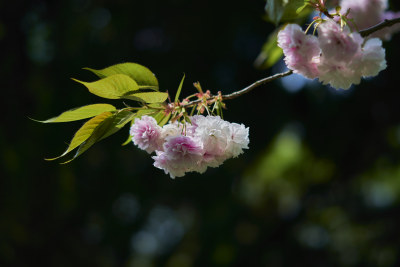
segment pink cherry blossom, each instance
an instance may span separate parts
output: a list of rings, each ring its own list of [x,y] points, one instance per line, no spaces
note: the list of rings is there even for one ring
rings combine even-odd
[[[166,138],[172,136],[176,136],[182,134],[184,130],[183,127],[184,126],[176,121],[174,123],[170,123],[165,125],[162,127],[161,136],[162,140],[166,141],[165,140]]]
[[[242,124],[230,123],[222,119],[218,116],[206,116],[196,115],[189,118],[188,122],[177,122],[166,124],[162,128],[158,126],[153,118],[144,115],[141,119],[137,119],[131,129],[131,133],[133,136],[134,142],[138,147],[147,151],[155,151],[156,155],[152,157],[154,160],[154,166],[162,170],[172,178],[184,176],[188,172],[195,172],[204,173],[208,167],[217,167],[229,158],[236,157],[243,153],[243,149],[248,149],[249,139],[249,129]],[[156,147],[155,149],[150,149],[150,147]],[[153,146],[148,144],[156,144]]]
[[[164,152],[160,151],[156,151],[156,156],[151,157],[155,160],[153,165],[157,168],[164,170],[165,174],[169,174],[171,178],[180,177],[184,176],[186,172],[186,169],[176,165],[174,162],[169,159],[167,154]]]
[[[308,50],[307,46],[310,44],[306,42],[308,36],[303,32],[299,26],[290,24],[278,34],[278,44],[283,50],[285,57],[285,61],[290,69],[308,78],[317,78],[324,84],[328,84],[337,89],[339,88],[346,89],[350,88],[352,84],[359,84],[362,77],[376,76],[382,70],[386,68],[385,51],[382,47],[382,42],[376,38],[365,40],[359,33],[355,32],[351,33],[348,26],[341,27],[335,20],[328,19],[318,27],[318,37],[312,36],[317,39],[317,42],[312,42],[312,48],[313,52],[303,52]],[[308,74],[310,69],[314,75],[314,76]],[[319,52],[315,52],[316,48]]]
[[[144,115],[140,119],[136,118],[130,130],[130,134],[132,137],[133,143],[139,147],[140,149],[144,150],[149,154],[160,148],[162,144],[161,136],[161,132],[162,128],[157,124],[156,120],[152,117]]]
[[[282,48],[285,55],[285,62],[289,68],[295,72],[304,76],[312,79],[318,77],[317,63],[318,65],[318,58],[320,51],[319,45],[317,37],[310,35],[306,35],[302,30],[300,26],[296,24],[289,24],[282,30],[278,34],[278,46]]]
[[[163,146],[164,151],[167,155],[169,159],[178,161],[182,164],[186,164],[186,162],[196,162],[200,161],[203,153],[203,146],[201,142],[192,137],[188,136],[180,135],[176,135],[178,136],[173,136],[167,137],[165,142]]]
[[[363,54],[362,59],[362,63],[359,67],[361,70],[363,76],[365,77],[378,75],[379,72],[387,67],[385,57],[385,49],[382,48],[382,41],[376,37],[371,39],[367,40],[363,47],[362,54]]]
[[[229,131],[229,123],[223,120],[218,116],[209,116],[203,117],[204,119],[197,121],[198,125],[194,135],[200,139],[204,146],[205,151],[210,155],[221,156],[225,153],[230,132]]]
[[[349,9],[350,10],[348,18],[353,19],[355,23],[360,30],[367,28],[381,22],[381,18],[384,11],[387,7],[387,0],[342,0],[339,5],[341,5],[342,13],[346,13]]]
[[[248,134],[249,136],[249,128],[247,128],[242,124],[232,123],[229,125],[230,131],[230,135],[228,139],[228,144],[226,152],[229,156],[235,158],[239,156],[239,155],[243,153],[243,149],[248,149],[249,139]]]
[[[400,17],[400,12],[394,12],[386,11],[388,7],[388,0],[341,0],[340,5],[342,9],[342,13],[345,13],[349,10],[348,18],[353,20],[358,29],[361,30],[368,28],[377,24],[387,19],[392,19]],[[385,40],[390,40],[392,34],[400,30],[400,25],[395,25],[393,26],[384,28],[373,34],[372,37],[376,37],[381,38]]]
[[[217,167],[223,163],[227,159],[235,157],[243,153],[243,149],[248,149],[249,139],[249,129],[242,124],[232,123],[225,121],[218,116],[206,116],[197,115],[188,118],[188,122],[175,122],[167,124],[162,127],[158,126],[154,118],[148,116],[144,116],[140,119],[136,119],[131,129],[131,133],[134,144],[150,153],[155,152],[154,161],[154,166],[162,170],[172,178],[184,176],[188,172],[197,172],[202,173],[206,171],[208,167]]]
[[[326,85],[330,84],[332,87],[337,88],[346,89],[350,88],[352,84],[359,84],[361,80],[361,73],[358,68],[361,62],[360,58],[347,61],[338,61],[327,59],[323,56],[321,58],[321,63],[319,66],[320,74],[319,79],[322,83]]]
[[[163,146],[164,151],[156,151],[157,156],[153,157],[155,161],[154,166],[158,168],[162,169],[167,173],[169,173],[172,178],[177,177],[181,177],[187,172],[194,171],[198,171],[205,170],[203,166],[202,167],[200,163],[202,160],[203,151],[202,144],[193,138],[188,136],[179,135],[177,136],[166,137],[166,141]]]
[[[342,29],[339,24],[332,20],[327,20],[318,27],[318,38],[322,54],[327,59],[333,61],[348,62],[352,60],[352,58],[359,56],[361,52],[361,46],[363,42],[363,38],[357,33],[350,33],[350,29],[346,26]]]

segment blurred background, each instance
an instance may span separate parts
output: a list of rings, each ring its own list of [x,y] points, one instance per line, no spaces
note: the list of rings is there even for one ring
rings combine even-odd
[[[0,266],[171,266],[400,266],[400,92],[399,57],[400,33],[385,44],[388,68],[375,78],[366,80],[347,91],[337,90],[293,76],[265,85],[242,97],[228,101],[224,119],[250,126],[250,149],[238,158],[229,160],[219,168],[173,180],[152,166],[152,158],[132,145],[121,147],[128,134],[128,127],[94,146],[70,164],[64,165],[43,160],[61,154],[82,122],[46,125],[28,119],[45,120],[71,108],[106,101],[88,93],[86,88],[72,81],[71,77],[86,81],[96,80],[95,76],[81,68],[89,67],[98,69],[122,62],[135,62],[147,66],[157,75],[162,89],[174,93],[184,72],[187,76],[182,95],[195,93],[191,82],[200,81],[203,88],[230,93],[266,76],[284,70],[282,61],[270,70],[257,70],[253,64],[274,25],[263,20],[265,1],[158,0],[134,1],[75,0],[57,1],[0,1],[0,86],[3,111],[0,133],[1,160],[0,201]],[[392,0],[392,10],[400,10],[400,4]],[[123,108],[122,101],[109,102]]]

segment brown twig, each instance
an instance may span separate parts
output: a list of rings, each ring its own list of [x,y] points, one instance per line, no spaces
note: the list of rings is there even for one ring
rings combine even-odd
[[[257,81],[243,89],[226,95],[222,95],[222,97],[224,100],[229,99],[233,99],[242,95],[249,92],[255,88],[264,84],[283,77],[291,75],[294,72],[291,70],[289,70],[283,73],[279,73],[274,75]]]
[[[292,70],[288,70],[288,71],[270,76],[257,81],[246,87],[238,91],[236,91],[230,94],[223,95],[221,96],[222,100],[224,100],[233,99],[238,97],[249,92],[255,88],[260,86],[264,84],[283,77],[291,75],[293,72]],[[184,107],[190,107],[204,101],[203,99],[198,99],[193,101],[192,101],[184,105]],[[206,100],[211,100],[215,97],[213,96]]]
[[[285,72],[276,74],[262,79],[257,81],[246,87],[238,91],[226,95],[222,95],[222,100],[233,99],[249,92],[255,88],[272,81],[293,74],[293,70],[290,70]],[[387,20],[387,19],[380,23],[367,29],[359,31],[360,35],[364,37],[368,36],[375,32],[384,28],[392,26],[395,24],[400,23],[400,17],[395,19]],[[191,101],[182,106],[186,107],[190,107],[195,105],[203,101],[203,99],[199,99],[197,100]],[[206,100],[210,100],[216,96],[212,96]]]
[[[389,27],[394,25],[395,24],[400,23],[400,18],[396,18],[389,20],[387,19],[380,23],[367,29],[359,31],[360,35],[363,37],[365,37],[369,35],[386,27]]]

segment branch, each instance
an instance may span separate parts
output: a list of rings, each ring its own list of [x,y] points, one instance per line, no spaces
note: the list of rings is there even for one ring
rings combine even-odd
[[[281,73],[276,74],[262,79],[255,82],[245,88],[227,95],[222,95],[222,100],[233,99],[238,97],[249,92],[255,88],[272,81],[293,74],[293,70],[289,70],[289,71]],[[400,22],[400,17],[393,19],[389,20],[387,19],[380,23],[367,29],[359,31],[359,32],[362,37],[366,37],[377,31],[378,31],[386,27],[392,26]],[[184,107],[190,107],[195,105],[203,101],[203,99],[196,99],[198,100],[191,101],[182,106]],[[216,96],[212,96],[206,100],[211,100]]]
[[[365,37],[369,35],[386,27],[389,27],[394,25],[398,23],[400,23],[400,17],[398,18],[392,19],[390,20],[386,19],[382,22],[367,29],[359,31],[360,35],[363,37]]]
[[[238,97],[249,92],[255,88],[260,86],[264,84],[283,77],[291,75],[293,72],[292,70],[288,70],[288,71],[270,76],[257,81],[246,87],[238,91],[236,91],[230,94],[222,95],[222,100],[233,99]],[[198,100],[191,101],[183,106],[185,107],[189,107],[204,101],[203,99],[196,99]],[[212,100],[216,96],[211,96],[211,97],[206,100]]]
[[[264,84],[283,77],[291,75],[293,72],[292,70],[288,70],[288,71],[281,73],[276,74],[272,76],[267,77],[257,81],[243,89],[232,93],[231,94],[223,95],[222,97],[224,100],[229,99],[233,99],[242,95],[249,92],[255,88]]]

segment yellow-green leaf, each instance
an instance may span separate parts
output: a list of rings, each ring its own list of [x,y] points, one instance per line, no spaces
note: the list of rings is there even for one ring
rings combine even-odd
[[[163,126],[168,122],[171,116],[171,113],[168,113],[166,116],[164,113],[164,117],[160,120],[158,124],[162,127]]]
[[[139,86],[133,79],[126,75],[122,74],[115,74],[94,82],[85,82],[74,79],[73,80],[82,84],[86,86],[90,92],[96,95],[104,98],[113,99],[118,99],[125,95],[130,94],[135,91],[139,90]]]
[[[163,92],[141,92],[139,93],[133,93],[127,94],[121,97],[122,98],[149,103],[158,103],[163,102],[168,98],[168,94]]]
[[[184,75],[181,81],[176,94],[174,102],[176,103],[179,99],[179,98],[183,84],[185,77],[185,75]]]
[[[58,116],[44,121],[37,121],[39,122],[46,123],[50,123],[67,122],[80,120],[89,118],[100,114],[107,111],[115,111],[116,109],[115,107],[109,104],[94,104],[90,105],[84,106],[81,107],[72,109],[64,112]]]
[[[104,139],[109,136],[115,133],[125,126],[125,125],[131,121],[135,118],[135,113],[129,112],[131,111],[121,110],[113,115],[113,120],[109,128],[106,132],[100,139],[100,140]]]
[[[149,116],[158,112],[159,110],[160,109],[155,109],[151,108],[151,104],[150,106],[149,104],[150,108],[142,109],[138,110],[136,114],[135,113],[135,118],[140,118],[144,115],[149,115]]]
[[[112,117],[113,113],[108,111],[100,114],[86,122],[75,134],[66,151],[61,155],[55,158],[49,159],[46,160],[54,160],[64,156],[79,146],[86,141],[103,122],[109,118]]]
[[[312,9],[311,8],[307,8],[309,0],[267,0],[267,4],[266,4],[265,8],[267,19],[277,25],[282,21],[292,21],[302,17],[307,16],[311,13]]]
[[[302,5],[296,9],[296,13],[298,14],[302,13],[305,8],[309,6],[308,2],[304,2],[303,5]]]
[[[272,67],[278,60],[282,57],[283,53],[282,49],[277,45],[277,38],[278,32],[283,28],[281,27],[280,27],[270,34],[267,41],[266,42],[263,46],[259,55],[256,60],[254,64],[257,68],[263,69]]]
[[[104,78],[116,74],[123,74],[127,75],[137,82],[138,86],[142,88],[143,86],[157,90],[159,86],[158,81],[154,74],[147,68],[139,64],[133,63],[121,63],[99,70],[88,68],[83,68],[92,72],[101,78]]]
[[[132,135],[129,134],[128,137],[125,142],[122,143],[121,146],[124,146],[128,144],[132,141]]]
[[[287,5],[288,1],[278,0],[267,0],[267,3],[265,7],[265,10],[269,19],[276,25],[278,25],[284,12],[285,5]]]
[[[120,130],[124,126],[134,118],[134,113],[124,110],[120,110],[100,123],[92,133],[79,147],[73,158],[63,163],[65,164],[71,161],[83,153],[96,143],[106,138]]]
[[[309,4],[308,5],[308,1],[300,0],[289,0],[288,4],[285,8],[284,12],[281,18],[281,21],[292,21],[299,18],[308,17],[309,15],[313,10]]]
[[[162,111],[157,112],[159,113],[153,114],[154,119],[157,121],[157,124],[160,124],[163,120],[165,117],[165,113],[166,112]]]

